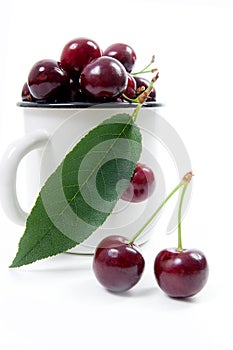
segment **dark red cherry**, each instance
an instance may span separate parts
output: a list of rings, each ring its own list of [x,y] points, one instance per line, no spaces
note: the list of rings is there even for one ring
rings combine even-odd
[[[131,74],[127,73],[127,86],[124,92],[123,92],[125,96],[131,99],[134,99],[136,96],[136,91],[137,87],[136,82],[134,78]]]
[[[95,251],[93,263],[93,271],[98,281],[107,289],[113,292],[123,292],[133,287],[140,279],[144,270],[145,262],[143,257],[138,248],[135,244],[129,244],[127,239],[125,237],[114,235],[103,239],[98,245]]]
[[[81,89],[79,84],[75,81],[71,81],[69,85],[67,87],[65,97],[65,102],[90,102],[87,97],[83,92]]]
[[[86,38],[77,38],[68,42],[65,46],[62,51],[61,58],[61,64],[64,69],[68,71],[70,75],[73,80],[77,80],[78,79],[83,68],[93,60],[101,56],[102,52],[100,48],[96,42],[90,39]]]
[[[135,89],[139,89],[144,86],[145,88],[145,89],[149,86],[150,82],[146,79],[138,76],[134,76],[134,80],[135,78],[137,88]],[[148,98],[148,101],[156,101],[156,91],[154,87],[153,88]]]
[[[110,45],[103,53],[103,55],[115,58],[116,59],[121,62],[127,71],[127,72],[131,72],[136,60],[136,54],[132,47],[126,44],[122,43],[117,43]]]
[[[159,286],[165,293],[171,297],[182,298],[190,297],[198,293],[206,284],[208,277],[209,270],[206,258],[201,251],[193,249],[184,249],[178,252],[176,248],[169,248],[161,251],[157,256],[154,263],[154,273]]]
[[[80,88],[79,84],[76,84],[78,83],[72,81],[67,87],[66,97],[66,101],[69,102],[75,102],[84,100],[82,94],[82,92]]]
[[[121,63],[115,59],[110,57],[103,56],[94,60],[85,67],[82,72],[80,78],[80,85],[82,90],[86,95],[99,101],[111,100],[118,96],[125,90],[127,83],[127,73],[125,69]]]
[[[30,102],[34,101],[34,99],[29,90],[27,82],[25,82],[22,89],[21,95],[22,101],[26,101]]]
[[[63,90],[65,91],[66,86],[69,81],[69,77],[67,73],[61,68],[60,63],[54,60],[47,59],[36,62],[32,68],[29,73],[28,80],[28,84],[29,90],[31,94],[34,98],[39,100],[42,99],[56,99],[56,96],[61,96]]]
[[[151,168],[150,168],[146,165],[145,164],[137,163],[133,175],[129,184],[127,188],[123,194],[121,198],[122,199],[126,201],[133,202],[140,202],[147,199],[153,192],[155,187],[155,179],[154,174]]]

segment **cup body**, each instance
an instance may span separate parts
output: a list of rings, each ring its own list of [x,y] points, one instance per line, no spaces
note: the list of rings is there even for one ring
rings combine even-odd
[[[49,136],[49,140],[45,148],[35,150],[27,155],[25,161],[26,179],[26,192],[28,207],[32,207],[41,188],[46,180],[62,161],[65,156],[81,138],[93,128],[106,119],[116,114],[123,113],[127,113],[132,114],[135,107],[127,104],[127,108],[124,104],[115,106],[111,104],[105,104],[104,109],[101,105],[85,108],[73,107],[66,108],[65,106],[53,108],[33,106],[31,107],[19,106],[24,118],[25,135],[29,134],[39,130],[45,130]],[[156,183],[155,189],[149,198],[142,202],[138,203],[130,203],[120,199],[111,214],[102,226],[95,231],[87,240],[73,248],[70,252],[77,253],[92,254],[100,240],[107,236],[114,234],[122,235],[131,238],[136,232],[149,218],[159,204],[164,195],[163,191],[164,187],[162,174],[157,161],[157,136],[158,135],[157,118],[162,107],[156,106],[144,107],[141,109],[137,119],[137,123],[141,130],[142,136],[142,153],[139,161],[149,166],[154,171]],[[150,224],[140,236],[137,241],[138,245],[146,242],[152,233],[152,229],[157,219]]]

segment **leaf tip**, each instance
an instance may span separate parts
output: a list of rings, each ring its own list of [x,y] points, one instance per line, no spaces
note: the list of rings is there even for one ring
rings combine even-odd
[[[9,268],[17,268],[24,265],[24,264],[19,262],[21,261],[18,259],[18,253],[17,253],[11,264],[10,263]]]
[[[14,268],[19,267],[14,261],[14,259],[11,264],[10,263],[9,268]]]

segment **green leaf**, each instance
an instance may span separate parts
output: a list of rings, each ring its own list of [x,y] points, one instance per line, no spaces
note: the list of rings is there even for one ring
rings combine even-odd
[[[129,182],[141,152],[141,133],[129,114],[118,114],[106,120],[93,129],[74,146],[51,176],[50,176],[41,190],[34,206],[27,220],[25,231],[19,243],[19,248],[17,254],[10,267],[19,267],[69,250],[89,237],[97,228],[101,226],[113,210],[116,203],[126,188]]]

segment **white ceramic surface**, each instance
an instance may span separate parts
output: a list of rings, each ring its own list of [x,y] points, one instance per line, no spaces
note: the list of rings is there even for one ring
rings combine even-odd
[[[91,129],[107,118],[117,113],[132,113],[134,108],[94,108],[39,108],[19,107],[19,111],[23,113],[25,129],[25,136],[21,139],[10,145],[6,151],[1,163],[1,171],[0,198],[4,211],[12,221],[20,225],[24,225],[28,214],[23,210],[17,195],[17,170],[23,158],[26,156],[26,166],[27,186],[25,195],[32,208],[41,187],[49,176],[56,168],[75,143]],[[97,229],[86,241],[71,250],[71,252],[78,253],[93,253],[96,245],[102,238],[111,234],[122,234],[129,238],[134,234],[151,215],[162,198],[164,185],[163,178],[156,160],[156,134],[158,131],[156,125],[157,108],[145,107],[141,109],[137,122],[141,129],[143,140],[143,149],[140,161],[149,165],[154,171],[156,175],[156,189],[149,199],[140,203],[130,203],[120,200],[117,204],[113,212],[106,221],[101,228]],[[137,243],[142,244],[149,239],[151,227],[154,225],[154,221],[138,239]]]

